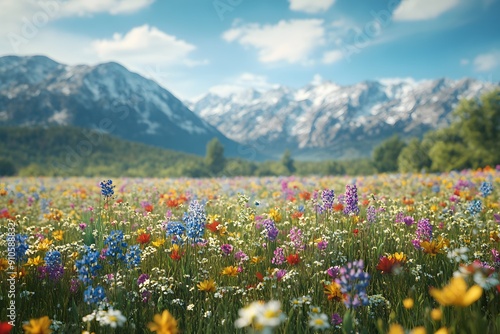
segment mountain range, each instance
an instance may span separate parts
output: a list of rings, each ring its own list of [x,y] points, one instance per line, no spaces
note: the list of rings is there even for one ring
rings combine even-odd
[[[486,92],[500,87],[498,83],[485,82],[472,79],[453,80],[445,78],[435,80],[389,79],[370,81],[344,86],[327,81],[320,82],[300,88],[277,86],[267,90],[243,89],[227,94],[210,92],[192,101],[182,102],[155,82],[130,71],[114,62],[93,66],[81,65],[71,66],[58,63],[44,56],[0,56],[0,126],[48,126],[52,125],[73,126],[101,131],[123,139],[200,155],[205,154],[206,143],[215,137],[224,145],[226,155],[249,159],[278,158],[288,148],[295,158],[313,160],[369,156],[375,146],[395,133],[404,138],[421,137],[426,131],[449,125],[452,112],[462,98],[476,98]]]
[[[287,148],[291,150],[294,156],[314,160],[326,157],[346,158],[368,156],[377,144],[395,134],[399,134],[402,138],[421,137],[429,130],[447,126],[450,122],[451,112],[462,98],[476,98],[488,91],[499,88],[499,84],[470,79],[454,80],[444,78],[435,80],[416,81],[411,79],[390,79],[362,82],[352,85],[342,86],[326,81],[296,89],[281,86],[265,91],[250,89],[244,89],[228,94],[218,94],[211,92],[188,103],[189,107],[202,118],[233,140],[258,148],[264,153],[277,157]]]
[[[201,119],[190,110],[177,98],[156,83],[137,74],[114,62],[101,64],[94,66],[81,65],[73,66],[63,65],[43,56],[20,57],[16,56],[0,57],[0,126],[75,126],[99,131],[125,139],[165,148],[203,155],[208,141],[215,137],[224,145],[226,154],[230,156],[237,155],[239,144],[227,138],[215,128]]]

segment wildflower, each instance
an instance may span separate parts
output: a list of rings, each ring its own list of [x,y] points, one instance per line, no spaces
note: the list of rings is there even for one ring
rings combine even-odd
[[[432,239],[432,234],[433,228],[428,219],[422,219],[418,222],[416,232],[416,237],[412,242],[415,248],[417,249],[421,249],[421,241],[427,241]]]
[[[401,325],[397,324],[391,324],[389,328],[389,330],[388,334],[405,334],[404,328]]]
[[[276,226],[273,220],[267,219],[269,220],[264,220],[263,225],[267,234],[267,238],[271,241],[275,241],[279,233],[279,231]]]
[[[6,271],[9,267],[9,261],[5,258],[0,258],[0,271]],[[39,255],[37,258],[40,259]],[[31,259],[28,259],[28,263],[30,260]]]
[[[302,232],[299,228],[295,227],[293,227],[290,231],[288,236],[294,248],[298,251],[305,249],[305,245],[304,245]]]
[[[109,198],[113,196],[114,194],[114,185],[112,185],[112,180],[110,180],[104,181],[106,180],[102,181],[99,184],[101,188],[101,193],[105,198]]]
[[[0,322],[0,334],[9,334],[13,327],[10,323],[6,322]]]
[[[335,314],[332,314],[331,321],[332,325],[337,326],[341,325],[343,321],[342,317],[337,313],[333,313]]]
[[[75,265],[77,269],[78,275],[78,279],[84,283],[84,284],[88,284],[92,283],[93,278],[97,275],[98,271],[103,267],[98,263],[99,253],[100,252],[92,250],[89,246],[85,246],[85,251],[83,256],[81,260],[75,261]]]
[[[427,332],[426,328],[422,326],[418,326],[418,327],[413,328],[410,333],[411,334],[427,334]]]
[[[179,332],[178,328],[177,321],[168,310],[164,310],[161,315],[159,314],[154,314],[153,322],[149,322],[147,326],[149,330],[158,334],[176,334]]]
[[[467,210],[472,216],[479,214],[482,210],[482,204],[481,200],[477,199],[470,202],[467,208]]]
[[[97,286],[96,288],[91,287],[93,286],[88,286],[86,290],[84,292],[84,302],[88,304],[97,304],[102,301],[105,300],[106,296],[104,290],[101,286]]]
[[[409,216],[405,216],[403,219],[403,222],[408,226],[410,226],[414,224],[415,222],[413,217]]]
[[[141,261],[141,254],[142,252],[138,245],[132,245],[134,246],[130,246],[125,256],[125,261],[127,265],[128,268],[132,268],[137,267],[140,265]]]
[[[318,250],[322,251],[326,250],[326,249],[328,246],[328,241],[324,240],[322,240],[318,242],[317,245]]]
[[[42,257],[38,256],[33,258],[28,258],[28,260],[26,264],[23,266],[39,266],[43,264],[45,262],[40,258]],[[2,268],[1,264],[0,267],[1,268]]]
[[[177,261],[181,259],[181,256],[179,252],[179,246],[178,244],[174,244],[171,251],[170,258],[171,258],[176,261]]]
[[[197,287],[199,291],[208,292],[215,292],[216,288],[216,285],[213,279],[209,279],[211,280],[205,280],[197,284]]]
[[[370,223],[374,223],[376,221],[377,217],[377,212],[375,207],[373,206],[369,206],[367,209],[367,221]]]
[[[459,270],[453,274],[456,277],[460,277],[464,278],[472,276],[474,282],[480,286],[484,289],[489,289],[499,284],[498,275],[495,271],[495,268],[486,263],[484,263],[478,260],[474,260],[471,264],[467,265],[460,265]]]
[[[479,189],[482,194],[483,197],[486,197],[490,195],[491,194],[493,190],[493,186],[491,182],[483,182],[480,187]]]
[[[345,194],[345,203],[344,214],[348,214],[347,215],[351,214],[355,215],[359,214],[358,199],[357,188],[355,184],[350,185],[348,184],[345,189],[346,189]]]
[[[61,241],[63,240],[64,232],[65,231],[59,230],[52,232],[52,237],[56,240]]]
[[[470,305],[479,299],[483,293],[483,289],[479,285],[475,285],[468,289],[465,280],[461,277],[452,277],[449,284],[440,290],[435,288],[431,288],[430,291],[431,296],[440,304],[443,306],[451,306],[449,305],[457,306],[466,307]]]
[[[262,330],[279,326],[286,318],[281,309],[281,302],[272,300],[267,303],[258,302],[254,302],[238,311],[240,318],[235,321],[235,327],[240,328],[251,326],[255,329]]]
[[[327,273],[332,279],[336,279],[339,275],[340,271],[340,267],[339,266],[335,266],[333,267],[329,267],[331,268],[327,269]]]
[[[394,257],[383,256],[379,258],[379,262],[376,267],[376,269],[382,272],[382,274],[390,274],[396,271],[401,266],[400,262],[395,259]]]
[[[26,334],[49,334],[53,331],[49,328],[52,322],[47,315],[38,319],[31,319],[28,324],[23,325],[23,330],[24,330]]]
[[[233,250],[233,246],[229,244],[225,244],[221,245],[221,250],[224,256],[228,256]]]
[[[238,267],[232,266],[227,266],[229,267],[225,267],[222,271],[221,274],[225,276],[229,276],[236,277],[238,274]]]
[[[413,308],[414,304],[414,300],[411,298],[407,298],[403,300],[403,304],[406,309],[410,309]]]
[[[447,328],[448,327],[441,327],[441,328],[437,330],[434,334],[448,334],[449,332]]]
[[[324,330],[329,328],[330,326],[327,315],[323,313],[319,314],[313,314],[309,319],[309,326],[313,328],[315,330]]]
[[[435,321],[440,321],[442,318],[442,310],[438,308],[435,308],[431,310],[430,314],[431,318]]]
[[[187,213],[185,213],[183,219],[186,226],[186,234],[189,239],[196,243],[201,242],[205,231],[206,220],[206,216],[204,206],[194,199],[190,204]]]
[[[152,244],[155,248],[159,248],[160,247],[165,243],[165,239],[162,238],[152,242]]]
[[[244,262],[249,260],[249,259],[248,255],[241,250],[237,252],[236,252],[234,256],[237,261]]]
[[[282,218],[282,216],[278,209],[276,208],[272,208],[269,213],[269,217],[275,222],[280,222]]]
[[[449,243],[449,241],[440,236],[439,235],[438,240],[433,240],[432,242],[426,241],[422,241],[420,244],[421,248],[423,248],[424,252],[431,255],[432,256],[434,256],[442,251],[443,248],[448,247]]]
[[[287,255],[286,261],[291,265],[296,265],[300,262],[300,258],[298,254],[292,254],[288,256]]]
[[[324,294],[326,294],[328,298],[328,300],[334,300],[339,301],[343,299],[343,297],[342,293],[340,289],[340,286],[336,281],[324,286]]]
[[[284,263],[286,259],[285,257],[283,248],[279,247],[278,246],[274,252],[274,257],[273,257],[271,262],[276,265],[280,265]]]
[[[49,276],[51,280],[56,281],[60,280],[62,277],[64,273],[64,268],[62,265],[61,253],[58,251],[50,251],[48,252],[47,252],[44,259],[46,266],[46,271]]]
[[[321,207],[320,211],[331,211],[333,208],[334,201],[335,195],[334,190],[329,190],[325,189],[324,191],[323,189],[321,196],[323,203],[323,204]]]
[[[168,222],[166,225],[166,235],[167,237],[172,236],[172,242],[178,244],[182,243],[183,242],[182,235],[185,233],[186,229],[185,225],[179,222]]]
[[[287,270],[285,269],[281,269],[277,271],[276,270],[275,276],[278,281],[279,281],[287,274]]]
[[[126,322],[126,318],[122,315],[121,311],[110,308],[109,310],[105,311],[101,311],[98,315],[96,319],[100,324],[102,326],[109,326],[112,328],[121,327]]]
[[[16,263],[24,262],[27,258],[26,253],[29,248],[29,247],[26,241],[27,241],[28,237],[27,235],[16,234],[15,237],[15,259]]]
[[[37,249],[40,251],[45,251],[49,250],[50,246],[52,245],[52,241],[48,239],[44,239],[38,244]]]
[[[344,295],[344,303],[347,308],[354,308],[363,305],[369,305],[369,300],[366,291],[366,287],[368,286],[370,275],[362,270],[365,268],[363,260],[350,262],[345,266],[340,269],[340,276],[334,281],[340,285],[341,291]]]
[[[141,233],[137,238],[137,242],[141,244],[142,245],[148,244],[150,242],[151,236],[150,234],[146,233]]]
[[[104,245],[107,247],[105,252],[105,256],[110,258],[109,260],[112,265],[117,261],[125,261],[125,256],[123,250],[127,248],[127,244],[124,240],[124,236],[123,231],[119,230],[112,230],[110,234],[104,241]]]
[[[458,263],[459,263],[462,261],[467,261],[468,259],[467,252],[470,250],[466,247],[461,247],[456,249],[455,249],[448,252],[447,257],[452,260]]]

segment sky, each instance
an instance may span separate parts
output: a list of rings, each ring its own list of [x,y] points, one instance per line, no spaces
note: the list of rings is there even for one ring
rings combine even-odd
[[[297,88],[326,80],[342,85],[350,85],[361,81],[391,78],[434,79],[444,77],[455,79],[467,77],[496,82],[500,82],[500,0],[220,0],[0,0],[0,55],[44,55],[64,64],[96,64],[111,61],[120,63],[132,71],[154,80],[183,100],[194,99],[208,92],[223,94],[248,87],[264,90],[281,85]]]

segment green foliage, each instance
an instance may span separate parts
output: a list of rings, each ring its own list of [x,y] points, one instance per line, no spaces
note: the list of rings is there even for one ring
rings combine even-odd
[[[7,159],[1,158],[0,159],[0,176],[12,176],[16,174],[16,168],[12,161]]]
[[[207,145],[205,161],[206,166],[207,166],[209,171],[214,175],[219,175],[223,170],[226,162],[224,155],[224,147],[217,138],[213,138]]]
[[[394,172],[398,170],[398,158],[401,152],[406,146],[405,142],[400,139],[399,136],[395,135],[382,143],[374,149],[373,156],[373,163],[378,172]]]
[[[414,138],[408,144],[400,153],[398,159],[398,170],[401,172],[419,172],[423,170],[428,170],[430,167],[432,162],[429,156],[428,151],[428,147],[425,147],[418,139]]]
[[[294,163],[294,161],[291,156],[290,150],[286,149],[282,157],[281,162],[284,167],[285,167],[289,174],[291,174],[295,173],[296,169]]]

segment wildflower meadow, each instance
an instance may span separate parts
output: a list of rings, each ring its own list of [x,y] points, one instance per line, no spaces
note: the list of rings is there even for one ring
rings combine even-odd
[[[384,174],[368,177],[305,177],[178,179],[0,178],[0,333],[173,333],[500,333],[500,167],[439,174]]]

